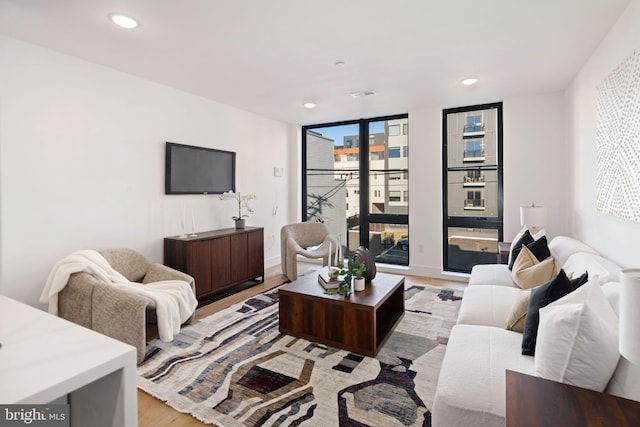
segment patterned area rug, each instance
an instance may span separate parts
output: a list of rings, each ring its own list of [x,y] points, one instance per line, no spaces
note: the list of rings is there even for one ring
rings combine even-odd
[[[278,292],[274,290],[256,296],[210,316],[185,329],[169,344],[158,340],[148,343],[146,359],[138,368],[138,387],[165,402],[178,411],[188,413],[205,423],[221,426],[429,426],[431,407],[441,364],[450,332],[457,318],[462,292],[424,285],[416,286],[407,285],[405,292],[405,315],[376,357],[372,358],[280,334],[278,330]]]

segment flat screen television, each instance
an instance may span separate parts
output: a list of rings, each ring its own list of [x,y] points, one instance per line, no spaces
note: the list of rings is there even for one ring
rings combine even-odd
[[[166,142],[165,185],[165,194],[220,194],[230,190],[235,192],[235,166],[236,152]]]

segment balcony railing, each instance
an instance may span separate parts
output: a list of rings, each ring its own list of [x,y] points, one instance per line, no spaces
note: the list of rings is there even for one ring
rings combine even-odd
[[[466,210],[484,210],[485,208],[485,203],[484,199],[465,199],[465,203],[464,208]]]
[[[463,129],[463,133],[467,133],[484,132],[485,128],[483,124],[476,124],[472,125],[465,125]]]
[[[485,150],[483,149],[479,149],[477,150],[465,150],[463,154],[463,162],[473,162],[484,161],[485,159]]]
[[[479,176],[465,176],[464,179],[463,186],[466,187],[484,187],[485,185],[485,178],[484,174]]]

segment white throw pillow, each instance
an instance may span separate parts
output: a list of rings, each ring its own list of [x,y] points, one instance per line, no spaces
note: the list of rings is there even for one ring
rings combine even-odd
[[[604,282],[615,281],[620,281],[621,268],[613,262],[598,255],[583,252],[579,252],[570,256],[566,261],[562,267],[568,275],[571,271],[575,274],[582,274],[585,270],[588,271],[589,277],[599,276]]]
[[[555,302],[548,305],[540,310],[540,319],[535,354],[535,374],[541,377],[597,391],[603,391],[615,371],[620,356],[618,349],[618,318],[603,292],[598,278],[591,278],[588,283]]]

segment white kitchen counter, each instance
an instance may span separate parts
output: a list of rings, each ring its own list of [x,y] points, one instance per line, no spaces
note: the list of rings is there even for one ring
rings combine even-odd
[[[0,294],[0,404],[46,404],[68,396],[72,425],[124,427],[137,426],[136,355],[136,348],[4,296]]]

